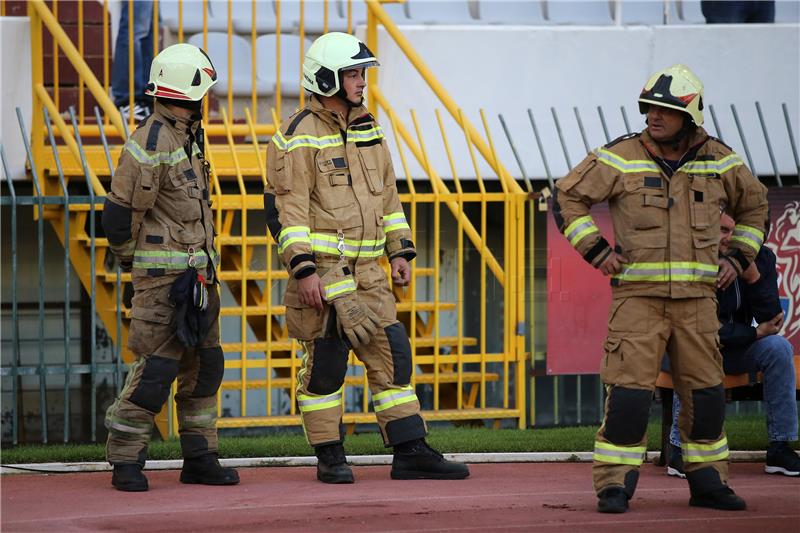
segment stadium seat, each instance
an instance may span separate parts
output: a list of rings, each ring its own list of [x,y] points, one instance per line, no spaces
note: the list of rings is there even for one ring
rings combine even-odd
[[[675,0],[675,10],[678,16],[674,23],[683,24],[705,24],[705,18],[702,14],[700,0]]]
[[[661,25],[665,23],[664,17],[665,3],[663,0],[625,0],[620,2],[622,24],[629,25]],[[671,3],[666,4],[668,10],[670,9]],[[672,15],[670,15],[670,21],[672,21]]]
[[[310,34],[320,34],[324,33],[324,18],[326,3],[321,0],[305,0],[303,9],[305,33]],[[299,32],[300,6],[298,0],[283,0],[281,3],[281,19],[287,22],[282,24],[282,28],[291,27],[294,32]],[[328,19],[327,31],[338,31],[343,32],[347,30],[347,20],[341,16],[337,3],[333,0],[327,1]]]
[[[613,17],[612,2],[608,1],[591,1],[583,0],[579,1],[563,0],[542,0],[542,5],[545,19],[552,23],[558,24],[581,25],[608,25],[613,23]]]
[[[281,94],[285,96],[299,96],[301,90],[300,81],[301,68],[300,57],[300,40],[298,35],[282,34],[280,39],[281,53]],[[259,37],[256,42],[257,62],[257,74],[259,83],[267,84],[274,92],[276,85],[276,70],[275,66],[276,50],[276,35],[270,34]],[[304,50],[308,50],[313,41],[307,37],[305,41]]]
[[[407,4],[409,21],[413,24],[438,25],[469,25],[480,23],[480,21],[472,17],[467,0],[408,0]]]
[[[198,33],[203,31],[203,11],[201,1],[183,0],[182,5],[182,22],[184,34]],[[207,28],[209,32],[222,31],[227,31],[227,13],[224,3],[215,6],[213,2],[209,0],[206,4],[208,14],[207,19]],[[179,9],[178,0],[162,0],[158,4],[163,26],[176,33],[178,32]],[[216,0],[217,4],[221,0]]]
[[[382,4],[383,9],[389,14],[395,24],[399,25],[411,23],[408,18],[405,4]],[[366,24],[367,16],[367,8],[365,3],[360,0],[352,0],[352,14],[354,26]],[[339,0],[343,17],[347,21],[347,0]]]
[[[252,55],[250,43],[241,36],[234,34],[231,38],[231,43],[233,63],[232,82],[232,96],[250,96],[252,89]],[[219,32],[209,32],[207,49],[218,75],[218,83],[211,89],[217,96],[228,95],[228,78],[231,74],[228,67],[228,34]],[[257,78],[256,91],[259,96],[267,96],[272,94],[274,84],[270,84]],[[203,34],[201,33],[190,36],[188,43],[203,47]],[[272,62],[272,70],[274,73],[274,56]]]
[[[775,23],[793,23],[795,24],[800,23],[800,3],[796,0],[776,0],[775,15]]]
[[[271,0],[255,0],[256,10],[256,30],[257,34],[271,33],[275,32],[276,24],[274,5]],[[234,28],[237,33],[244,34],[251,34],[252,30],[252,6],[253,2],[250,0],[235,0],[232,4],[232,11],[234,22]],[[284,24],[283,26],[288,28],[292,24]]]
[[[541,3],[539,0],[481,0],[478,4],[478,22],[485,24],[520,25],[543,25],[547,23],[542,16]]]

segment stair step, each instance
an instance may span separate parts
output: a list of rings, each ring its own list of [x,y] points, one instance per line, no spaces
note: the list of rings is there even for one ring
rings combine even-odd
[[[297,381],[287,377],[273,377],[270,381],[271,388],[287,388],[296,386]],[[414,384],[431,384],[435,382],[435,377],[433,373],[422,373],[414,375]],[[475,383],[481,381],[481,372],[462,372],[461,378],[463,383]],[[455,372],[439,372],[439,383],[458,383],[458,374]],[[245,388],[249,390],[258,389],[265,389],[267,385],[266,378],[256,380],[252,379],[247,381]],[[227,390],[239,390],[243,387],[241,380],[227,380],[222,383],[221,388]],[[345,376],[345,384],[349,386],[362,386],[365,381],[363,376]],[[485,376],[487,381],[495,382],[499,380],[499,374],[486,372]]]
[[[506,418],[517,418],[521,416],[520,409],[486,408],[474,408],[472,409],[444,409],[436,411],[423,411],[424,418],[428,421],[445,420],[501,419]],[[243,417],[222,417],[217,420],[217,426],[221,428],[236,428],[260,426],[280,426],[301,425],[300,415],[281,415],[283,416]],[[359,413],[344,412],[342,419],[343,424],[366,423],[374,423],[376,419],[374,413],[370,412],[364,413]]]
[[[290,351],[293,343],[289,340],[282,340],[269,343],[270,348],[273,352]],[[260,341],[254,342],[246,342],[246,352],[266,352],[268,342]],[[439,347],[453,347],[459,345],[459,338],[454,336],[440,336],[439,341]],[[240,353],[242,350],[242,345],[239,341],[232,343],[222,343],[221,345],[224,352],[234,353]],[[419,337],[415,340],[417,348],[426,347],[433,347],[435,343],[434,337]],[[473,337],[462,337],[461,342],[463,346],[473,346],[477,345],[477,339]],[[467,354],[463,357],[473,356],[471,358],[479,354]]]

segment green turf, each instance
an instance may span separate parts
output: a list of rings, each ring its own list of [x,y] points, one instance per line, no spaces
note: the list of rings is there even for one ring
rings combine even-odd
[[[494,430],[485,428],[459,428],[435,427],[427,439],[432,446],[445,452],[544,452],[591,451],[596,426],[582,426],[523,430],[509,429]],[[277,457],[313,455],[301,432],[276,432],[267,436],[227,437],[220,438],[220,456],[225,457]],[[57,462],[104,461],[104,446],[100,444],[83,444],[79,445],[24,445],[2,449],[0,460],[3,464]],[[756,415],[730,417],[725,423],[730,447],[734,450],[764,450],[767,445],[764,417]],[[391,453],[383,445],[376,432],[348,436],[346,440],[347,453],[354,455],[370,455]],[[149,458],[155,460],[180,458],[180,447],[177,440],[151,442]],[[648,450],[659,450],[660,424],[654,420],[649,427]]]

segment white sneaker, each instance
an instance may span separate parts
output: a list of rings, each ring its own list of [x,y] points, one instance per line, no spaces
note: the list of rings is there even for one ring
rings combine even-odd
[[[137,122],[141,121],[149,115],[149,108],[148,108],[137,103],[134,105],[133,112],[133,119]],[[122,118],[127,121],[130,117],[130,105],[126,105],[119,108]]]

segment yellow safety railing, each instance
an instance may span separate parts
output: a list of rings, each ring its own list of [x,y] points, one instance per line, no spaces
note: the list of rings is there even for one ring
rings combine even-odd
[[[439,110],[434,113],[455,189],[449,188],[432,163],[433,139],[424,137],[416,112],[402,120],[385,96],[378,77],[370,73],[369,100],[372,110],[392,133],[408,190],[401,195],[419,251],[409,288],[393,287],[399,316],[409,333],[415,365],[414,384],[431,393],[425,414],[429,420],[514,419],[523,428],[526,422],[525,279],[526,195],[498,159],[485,114],[481,110],[482,134],[465,116],[377,0],[366,0],[367,42],[377,52],[377,29],[380,24],[425,80],[462,131],[464,139],[449,139]],[[205,119],[206,153],[212,168],[212,195],[220,256],[219,279],[223,282],[222,345],[226,355],[226,370],[239,374],[223,381],[221,392],[232,412],[219,420],[221,428],[300,424],[295,399],[296,376],[301,366],[297,343],[288,337],[281,298],[288,275],[278,259],[276,246],[263,224],[263,188],[267,181],[265,140],[288,114],[280,82],[282,73],[281,34],[282,1],[275,0],[275,92],[266,113],[257,93],[257,11],[263,4],[250,1],[251,94],[234,98],[232,76],[228,75],[225,98],[209,104]],[[83,176],[82,157],[89,168],[89,178],[96,195],[105,195],[103,181],[108,175],[105,147],[116,165],[127,126],[109,97],[109,43],[104,37],[102,85],[84,60],[80,27],[77,48],[60,26],[55,15],[59,2],[54,0],[52,12],[42,0],[29,1],[32,41],[34,111],[32,129],[33,159],[45,181],[44,194],[60,194],[51,152],[45,149],[42,110],[46,107],[59,135],[62,167],[66,178]],[[70,127],[61,117],[57,65],[51,89],[44,85],[42,44],[45,30],[53,35],[54,56],[64,55],[80,76],[77,132],[82,138],[99,139],[100,129],[81,103],[85,87],[101,108],[108,145],[83,143],[82,152]],[[97,239],[98,279],[89,279],[88,254],[80,252],[83,241],[70,242],[71,258],[84,286],[99,285],[97,311],[108,330],[115,333],[116,274],[104,271],[105,239]],[[348,401],[344,423],[374,422],[364,368],[351,353],[345,391]],[[473,191],[457,174],[452,145],[464,142],[479,190]],[[228,68],[238,59],[234,54],[233,3],[226,2]],[[420,192],[409,171],[408,154],[417,161],[430,182],[430,192]],[[178,425],[173,404],[157,419],[163,434],[174,434]],[[202,42],[209,43],[209,0],[193,3],[192,9],[202,9]],[[489,220],[501,215],[504,239],[490,248]],[[304,18],[309,1],[299,0],[299,63],[304,55]],[[482,174],[478,159],[484,159],[502,189],[497,191]],[[178,0],[178,42],[187,36],[183,29],[186,1]],[[479,287],[478,301],[467,301],[465,286],[470,279]],[[346,7],[348,32],[353,30],[353,0],[346,0]],[[328,10],[334,8],[336,0],[321,0],[325,15],[323,29],[328,29]],[[469,312],[476,312],[480,326],[471,330],[464,325]],[[468,268],[465,259],[472,249],[480,260],[477,267]],[[107,0],[103,4],[103,33],[108,34]],[[158,16],[153,19],[153,34],[160,35]],[[127,342],[127,323],[123,321],[122,346]],[[134,357],[124,347],[122,353],[126,363]],[[449,253],[446,266],[439,254],[443,248]],[[133,62],[129,55],[130,85],[131,89]],[[422,224],[432,225],[432,231],[421,232]],[[132,20],[132,6],[122,3]],[[302,90],[296,103],[304,104]]]

